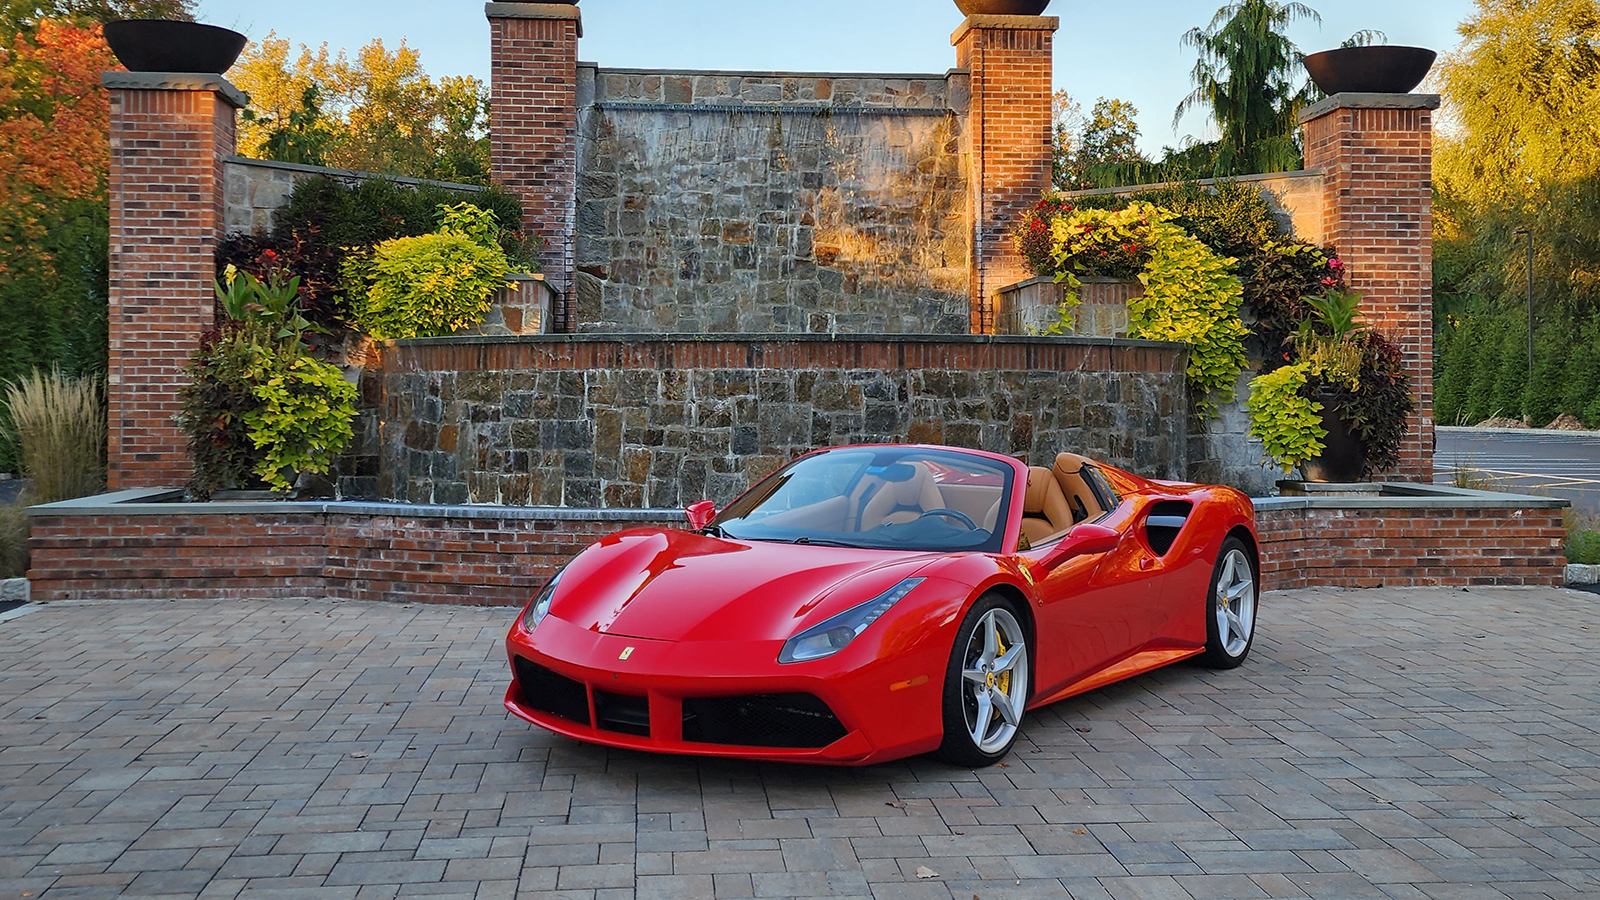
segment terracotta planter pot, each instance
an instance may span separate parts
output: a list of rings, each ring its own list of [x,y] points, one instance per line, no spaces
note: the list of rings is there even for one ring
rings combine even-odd
[[[1382,45],[1342,48],[1315,53],[1304,58],[1304,65],[1315,83],[1328,95],[1350,92],[1365,93],[1407,93],[1415,89],[1425,78],[1437,57],[1437,52],[1423,48]]]
[[[1034,16],[1041,15],[1048,6],[1051,0],[956,0],[956,4],[961,12],[966,15],[1017,15]]]
[[[1326,445],[1322,455],[1301,465],[1306,481],[1317,483],[1346,484],[1360,482],[1365,475],[1366,451],[1363,440],[1351,430],[1329,398],[1319,397],[1318,401],[1323,404],[1322,424],[1327,433]]]
[[[236,62],[248,41],[244,35],[224,28],[192,22],[161,20],[119,20],[105,24],[105,39],[117,57],[130,71],[217,74],[223,74]]]

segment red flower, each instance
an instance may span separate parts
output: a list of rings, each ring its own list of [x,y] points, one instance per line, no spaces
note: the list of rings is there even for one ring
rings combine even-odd
[[[1336,257],[1329,260],[1328,264],[1329,268],[1337,271],[1341,271],[1346,267],[1342,259]]]

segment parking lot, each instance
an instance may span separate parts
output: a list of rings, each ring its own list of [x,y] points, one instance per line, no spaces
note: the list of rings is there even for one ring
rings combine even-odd
[[[52,605],[0,624],[0,899],[144,896],[227,898],[600,897],[1142,898],[1574,898],[1600,896],[1600,598],[1570,591],[1502,589],[1269,593],[1255,653],[1240,671],[1219,673],[1184,664],[1036,712],[1006,765],[972,773],[922,759],[852,771],[653,757],[580,745],[508,718],[500,704],[507,678],[501,641],[514,610],[312,602],[197,602]]]

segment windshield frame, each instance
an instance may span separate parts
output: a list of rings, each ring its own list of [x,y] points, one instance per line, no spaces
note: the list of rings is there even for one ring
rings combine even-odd
[[[974,449],[931,445],[885,444],[859,444],[821,449],[797,457],[758,482],[721,510],[706,529],[732,540],[898,552],[971,553],[1014,554],[1020,529],[1019,514],[1020,487],[1026,477],[1026,466],[1014,457]],[[960,547],[888,546],[873,542],[856,542],[839,539],[851,533],[818,531],[814,534],[793,537],[740,535],[738,526],[749,512],[763,503],[781,487],[783,477],[797,466],[823,455],[861,451],[906,455],[951,456],[977,460],[981,466],[995,469],[1002,477],[1001,509],[997,513],[994,533],[980,545]],[[735,525],[731,532],[726,527],[730,521]],[[756,505],[744,510],[753,500]]]

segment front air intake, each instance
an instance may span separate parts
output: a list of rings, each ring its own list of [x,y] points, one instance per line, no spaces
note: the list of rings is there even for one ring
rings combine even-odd
[[[524,706],[586,725],[591,723],[587,689],[584,684],[561,675],[519,656],[514,658],[513,667],[520,693],[520,700]]]
[[[685,741],[742,746],[809,749],[825,747],[846,735],[847,731],[826,703],[814,695],[800,693],[751,695],[714,698],[686,698],[683,702],[683,736]]]

